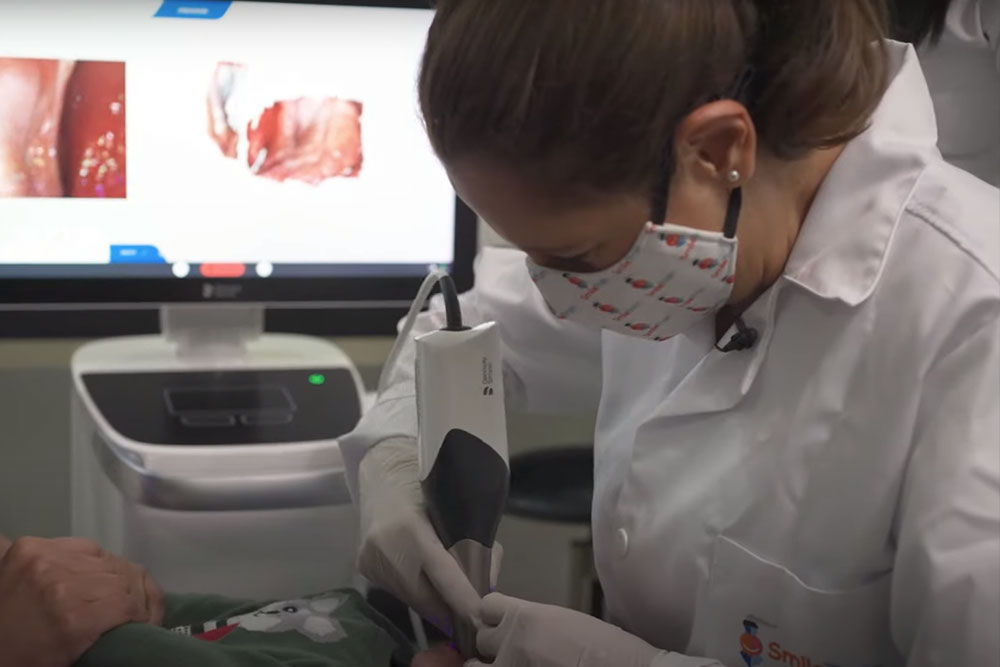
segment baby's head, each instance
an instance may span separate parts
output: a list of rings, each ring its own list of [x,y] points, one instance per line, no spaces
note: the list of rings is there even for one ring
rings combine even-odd
[[[445,646],[439,646],[429,651],[425,651],[418,654],[411,663],[411,667],[462,667],[464,662],[460,654],[453,650]]]

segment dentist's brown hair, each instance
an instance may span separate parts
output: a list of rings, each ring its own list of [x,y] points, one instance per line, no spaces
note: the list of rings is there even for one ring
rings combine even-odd
[[[755,72],[747,105],[764,149],[783,159],[795,159],[815,149],[842,144],[864,131],[888,83],[888,56],[883,45],[888,15],[885,0],[438,0],[436,17],[430,30],[419,82],[420,103],[431,144],[445,162],[475,156],[515,169],[556,196],[598,192],[643,192],[653,189],[660,173],[664,149],[680,121],[695,108],[726,92],[749,66]]]

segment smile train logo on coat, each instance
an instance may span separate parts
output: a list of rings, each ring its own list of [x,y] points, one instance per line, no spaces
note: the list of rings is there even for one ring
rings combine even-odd
[[[767,657],[768,665],[779,665],[783,667],[849,667],[840,663],[817,660],[799,651],[790,650],[777,641],[772,641],[771,632],[777,629],[775,626],[751,614],[742,621],[743,631],[739,639],[739,654],[742,660],[742,664],[748,667],[759,667]],[[883,662],[866,662],[862,664],[852,664],[851,667],[886,667]],[[760,635],[761,624],[765,627],[765,640]]]
[[[748,618],[743,621],[744,632],[740,637],[740,656],[747,667],[755,667],[761,664],[763,660],[762,654],[764,650],[764,645],[758,635],[759,627],[757,623]]]

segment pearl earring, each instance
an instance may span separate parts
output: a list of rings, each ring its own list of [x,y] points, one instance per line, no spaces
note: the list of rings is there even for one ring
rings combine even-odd
[[[739,171],[733,168],[727,175],[728,181],[734,184],[739,182],[741,178],[741,175]]]

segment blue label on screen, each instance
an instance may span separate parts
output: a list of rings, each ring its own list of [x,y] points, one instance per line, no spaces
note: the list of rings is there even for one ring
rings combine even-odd
[[[231,5],[231,1],[215,0],[165,0],[154,16],[159,17],[203,19],[218,19],[225,15]]]
[[[110,249],[110,264],[154,264],[167,263],[161,255],[157,247],[150,245],[112,245]]]

